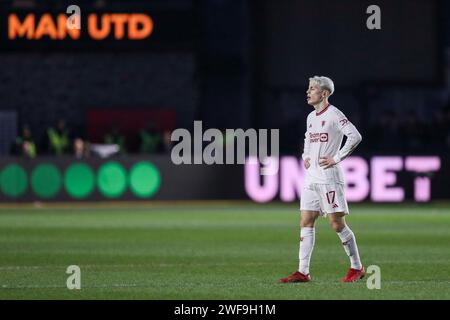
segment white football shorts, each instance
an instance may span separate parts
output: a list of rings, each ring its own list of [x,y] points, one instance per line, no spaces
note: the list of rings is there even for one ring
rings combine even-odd
[[[345,214],[349,214],[348,204],[345,198],[344,185],[339,183],[327,184],[305,183],[302,189],[300,204],[300,210],[315,211],[319,211],[322,216],[326,217],[327,214],[339,212],[344,212]]]

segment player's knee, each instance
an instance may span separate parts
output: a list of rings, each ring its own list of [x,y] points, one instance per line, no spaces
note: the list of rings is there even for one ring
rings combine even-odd
[[[300,227],[302,228],[307,227],[314,227],[315,223],[315,221],[313,220],[304,220],[302,219],[300,223]]]
[[[315,215],[307,213],[309,214],[306,214],[306,213],[301,215],[300,223],[300,227],[302,228],[307,227],[314,227],[315,223]]]
[[[345,222],[341,221],[331,221],[330,224],[332,228],[335,232],[340,232],[344,229],[345,225]]]

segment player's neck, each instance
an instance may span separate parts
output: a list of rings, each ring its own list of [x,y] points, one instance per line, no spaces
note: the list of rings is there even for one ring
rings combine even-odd
[[[325,100],[324,98],[324,100],[316,105],[314,105],[314,106],[316,113],[319,113],[329,106],[329,104],[328,100]]]

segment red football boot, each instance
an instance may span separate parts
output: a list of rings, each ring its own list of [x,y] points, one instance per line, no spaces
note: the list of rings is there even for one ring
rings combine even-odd
[[[350,268],[347,274],[344,278],[341,279],[341,283],[349,282],[353,282],[357,281],[361,279],[365,276],[365,270],[363,266],[360,270],[356,269]]]
[[[303,282],[307,282],[311,281],[311,278],[309,274],[307,275],[303,275],[305,274],[298,272],[300,271],[297,271],[285,278],[280,279],[279,282],[282,283],[288,283]]]

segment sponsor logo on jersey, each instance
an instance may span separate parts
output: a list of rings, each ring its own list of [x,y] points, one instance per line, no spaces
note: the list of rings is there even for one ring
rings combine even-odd
[[[348,122],[348,120],[346,119],[341,119],[343,120],[339,120],[339,121],[341,125],[342,126],[346,125]]]
[[[310,138],[310,142],[312,143],[321,142],[327,142],[328,140],[328,133],[309,133]]]
[[[328,133],[321,133],[320,136],[320,141],[323,142],[327,142],[328,140]]]

